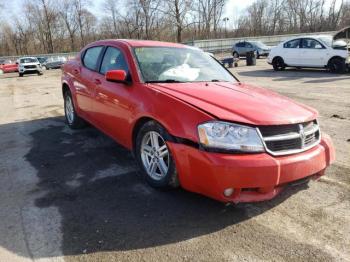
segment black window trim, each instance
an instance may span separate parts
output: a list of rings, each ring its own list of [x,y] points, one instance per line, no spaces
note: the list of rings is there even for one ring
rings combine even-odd
[[[106,74],[103,74],[100,72],[102,64],[104,58],[108,48],[113,48],[119,50],[123,55],[125,59],[127,66],[128,66],[127,79],[128,82],[132,82],[132,78],[130,70],[130,66],[125,54],[124,54],[123,50],[118,47],[109,45],[106,45],[102,51],[98,60],[98,65],[96,73],[97,73],[104,76]]]
[[[307,37],[305,38],[301,38],[300,45],[300,47],[298,48],[303,49],[309,49],[307,50],[314,49],[319,50],[326,49],[326,47],[319,41],[313,38]],[[317,42],[321,45],[322,48],[305,48],[301,47],[303,46],[303,41],[306,40],[307,40],[307,39],[316,41]]]

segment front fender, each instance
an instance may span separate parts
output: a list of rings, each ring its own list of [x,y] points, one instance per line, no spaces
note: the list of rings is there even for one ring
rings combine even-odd
[[[135,117],[131,124],[131,133],[133,133],[135,128],[140,120],[146,118],[153,119],[161,124],[167,131],[171,135],[178,138],[181,138],[198,143],[198,139],[197,126],[201,123],[214,119],[214,117],[195,107],[175,97],[146,87],[142,87],[144,91],[142,95],[149,99],[140,99],[137,101],[142,101],[135,109]],[[130,149],[132,146],[132,137],[129,138]]]

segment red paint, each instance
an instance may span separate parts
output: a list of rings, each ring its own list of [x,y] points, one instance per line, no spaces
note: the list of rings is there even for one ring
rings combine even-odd
[[[16,63],[9,60],[6,61],[2,64],[0,64],[0,70],[1,70],[5,73],[18,72],[18,65]]]
[[[127,75],[125,71],[123,70],[112,70],[107,72],[105,78],[107,81],[122,82],[126,80]]]
[[[141,81],[137,64],[131,47],[138,46],[152,46],[185,47],[179,44],[148,41],[120,40],[107,40],[93,43],[84,48],[75,59],[66,63],[63,67],[62,82],[70,87],[77,113],[82,117],[129,149],[133,148],[133,133],[136,123],[143,118],[151,118],[159,122],[172,135],[198,143],[197,126],[204,122],[217,119],[253,125],[274,125],[304,122],[315,119],[318,115],[315,110],[267,90],[240,83],[235,84],[222,82],[204,83],[184,83],[146,84]],[[175,159],[181,185],[185,189],[202,194],[226,202],[247,202],[271,199],[281,191],[286,184],[309,176],[322,175],[326,167],[334,161],[334,148],[328,136],[322,134],[322,140],[320,144],[305,152],[287,156],[273,157],[267,153],[251,154],[226,154],[206,152],[184,144],[167,142]],[[81,56],[85,50],[94,46],[110,46],[118,48],[126,58],[132,82],[128,84],[108,81],[112,79],[120,81],[128,77],[118,70],[110,73],[106,76],[83,67]],[[229,187],[235,188],[235,193],[229,199],[223,195],[223,190]]]

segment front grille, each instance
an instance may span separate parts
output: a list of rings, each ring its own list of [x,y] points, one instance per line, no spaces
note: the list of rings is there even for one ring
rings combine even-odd
[[[320,133],[318,124],[317,120],[298,124],[285,125],[271,126],[262,126],[258,128],[261,134],[265,144],[266,150],[270,153],[274,155],[284,155],[301,152],[306,150],[318,144],[320,140]]]
[[[24,68],[29,69],[36,68],[36,65],[26,65],[28,66],[24,66]]]

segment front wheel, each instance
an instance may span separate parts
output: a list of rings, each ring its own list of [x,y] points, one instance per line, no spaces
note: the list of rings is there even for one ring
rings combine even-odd
[[[166,142],[169,135],[165,129],[161,125],[154,121],[149,121],[140,129],[136,138],[135,155],[138,163],[146,180],[151,186],[156,188],[165,189],[178,186],[179,185],[175,163],[169,148]]]
[[[64,93],[64,105],[65,115],[66,121],[69,127],[73,129],[78,129],[84,127],[85,123],[84,120],[79,117],[76,112],[74,105],[72,96],[69,90]]]
[[[346,65],[344,59],[337,58],[333,58],[329,63],[328,66],[329,70],[333,73],[345,73],[346,69]]]
[[[23,77],[23,73],[19,73],[19,77]]]
[[[273,67],[274,70],[276,71],[280,71],[284,70],[286,66],[285,65],[284,61],[281,57],[278,57],[274,58],[272,63]]]

